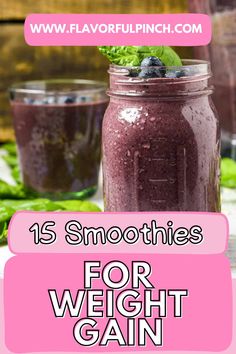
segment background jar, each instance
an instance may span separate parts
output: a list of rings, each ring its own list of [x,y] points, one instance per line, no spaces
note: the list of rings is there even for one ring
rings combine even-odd
[[[10,88],[10,99],[12,110],[14,127],[19,156],[22,178],[26,188],[43,196],[48,196],[54,198],[79,198],[91,195],[96,191],[101,154],[101,129],[103,116],[107,106],[106,85],[102,82],[87,80],[49,80],[47,81],[35,81],[16,84]]]

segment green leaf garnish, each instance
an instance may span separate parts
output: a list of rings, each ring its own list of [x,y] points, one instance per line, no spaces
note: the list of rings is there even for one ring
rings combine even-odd
[[[177,53],[170,47],[166,46],[101,46],[97,48],[104,56],[108,58],[111,63],[122,66],[139,66],[144,58],[151,56],[156,56],[162,61],[165,66],[181,66],[182,64],[181,60]]]

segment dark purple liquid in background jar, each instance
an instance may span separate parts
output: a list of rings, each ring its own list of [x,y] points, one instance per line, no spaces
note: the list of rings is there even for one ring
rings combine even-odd
[[[194,54],[195,58],[209,60],[211,61],[214,78],[214,82],[215,90],[213,99],[219,114],[222,131],[222,138],[223,156],[225,153],[229,154],[228,149],[231,148],[231,156],[236,159],[236,24],[236,0],[189,0],[189,9],[191,12],[206,13],[212,16],[213,37],[209,46],[201,47],[194,47]]]
[[[202,62],[193,69],[196,74],[192,77],[169,79],[165,78],[149,79],[131,78],[127,76],[127,69],[110,66],[110,88],[108,92],[110,99],[110,103],[104,117],[103,126],[103,164],[105,211],[220,211],[219,180],[219,127],[216,112],[211,99],[212,89],[207,85],[210,76],[208,63]],[[188,60],[189,65],[194,63]]]
[[[66,93],[55,92],[42,97],[38,91],[42,84],[38,82],[33,84],[36,94],[32,93],[33,87],[31,87],[31,94],[26,95],[26,91],[22,93],[13,88],[11,94],[14,96],[11,101],[14,127],[19,155],[22,175],[25,186],[32,190],[40,193],[62,198],[73,198],[90,195],[96,192],[101,154],[101,129],[103,116],[107,105],[107,99],[105,95],[105,86],[95,82],[80,83],[78,88],[74,83],[73,90]],[[47,90],[68,88],[69,83],[57,84],[48,84]],[[29,91],[30,83],[27,87]],[[76,92],[76,88],[81,90]]]

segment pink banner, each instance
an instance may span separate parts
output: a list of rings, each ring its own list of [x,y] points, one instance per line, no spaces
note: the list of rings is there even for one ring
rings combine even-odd
[[[131,254],[114,256],[102,254],[98,255],[87,254],[59,255],[45,254],[43,255],[20,255],[12,258],[6,265],[4,277],[4,296],[6,344],[10,351],[19,353],[60,351],[58,352],[117,352],[169,350],[196,351],[219,351],[227,349],[232,339],[232,282],[229,264],[225,255],[135,255]],[[144,327],[156,335],[149,335],[144,331]],[[119,340],[113,340],[114,331]],[[67,304],[73,302],[73,306]]]
[[[189,14],[184,14],[34,14],[28,15],[25,21],[24,33],[27,44],[34,46],[75,46],[120,45],[163,45],[186,46],[196,46],[209,44],[211,37],[211,21],[208,15],[200,14]]]
[[[3,292],[3,281],[4,280],[0,279],[0,353],[3,354],[12,354],[13,352],[8,349],[5,344],[5,334],[4,321]],[[233,316],[233,336],[232,341],[229,347],[225,350],[220,353],[225,354],[235,354],[236,352],[236,297],[236,279],[233,279],[233,312],[232,310]],[[191,351],[191,354],[215,354],[215,352],[211,351],[203,351],[199,352],[195,351]],[[183,354],[183,351],[165,351],[165,354]],[[55,352],[47,352],[47,354],[59,354],[62,352],[60,351],[56,351],[58,352],[53,351]],[[133,353],[133,351],[127,351],[127,354],[129,354]],[[67,352],[67,354],[72,354],[72,352]],[[119,352],[115,353],[113,354],[119,354]],[[149,352],[153,354],[155,353],[153,352]],[[33,352],[28,353],[33,354]],[[83,354],[87,353],[83,352]]]
[[[211,352],[228,351],[232,345],[232,316],[233,312],[232,281],[229,261],[224,253],[227,247],[228,231],[228,223],[224,215],[215,213],[116,213],[17,212],[12,219],[9,230],[9,241],[12,251],[17,254],[6,263],[4,275],[4,316],[5,342],[8,349],[12,353],[51,352],[114,352],[148,351],[152,353],[158,351],[207,351]]]
[[[15,213],[11,221],[9,229],[9,246],[11,251],[16,254],[21,253],[96,253],[101,254],[101,248],[103,253],[137,253],[170,254],[220,254],[226,250],[228,239],[228,220],[223,214],[211,213],[180,213],[176,212],[168,213],[83,213],[53,212],[49,213],[24,211]],[[42,244],[34,239],[39,232],[43,240]],[[202,239],[193,236],[194,232],[202,235]],[[145,227],[151,229],[144,236]],[[164,237],[168,232],[169,238]],[[45,229],[50,230],[48,234]]]

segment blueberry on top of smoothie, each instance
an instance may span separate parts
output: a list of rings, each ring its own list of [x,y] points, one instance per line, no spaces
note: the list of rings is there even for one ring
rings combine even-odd
[[[55,102],[55,96],[50,96],[52,97],[45,97],[42,101],[42,103],[47,105],[50,104],[54,104]]]
[[[74,96],[70,96],[66,97],[66,98],[64,102],[66,104],[71,104],[76,102],[76,97]]]
[[[153,56],[149,56],[149,57],[144,58],[140,64],[143,68],[139,74],[139,77],[145,78],[164,77],[166,72],[165,68],[164,67],[163,68],[164,64],[158,57]],[[157,67],[159,68],[154,68]]]
[[[167,71],[165,75],[166,78],[179,78],[187,76],[184,71],[185,70],[174,70],[170,71]]]
[[[167,71],[165,75],[166,78],[172,79],[176,78],[176,72],[174,71]]]
[[[141,78],[161,78],[162,76],[162,75],[159,69],[158,69],[151,67],[149,68],[145,68],[140,71],[139,76]]]
[[[179,78],[193,76],[196,74],[192,68],[188,67],[184,68],[180,70],[175,70],[167,71],[165,75],[166,78]]]
[[[34,104],[35,102],[35,100],[33,98],[29,97],[24,97],[24,99],[23,99],[25,104]]]
[[[144,58],[141,63],[141,66],[164,66],[164,65],[160,59],[154,56],[151,56]]]
[[[129,72],[129,76],[132,77],[138,77],[139,75],[139,71],[136,69],[131,69]]]

